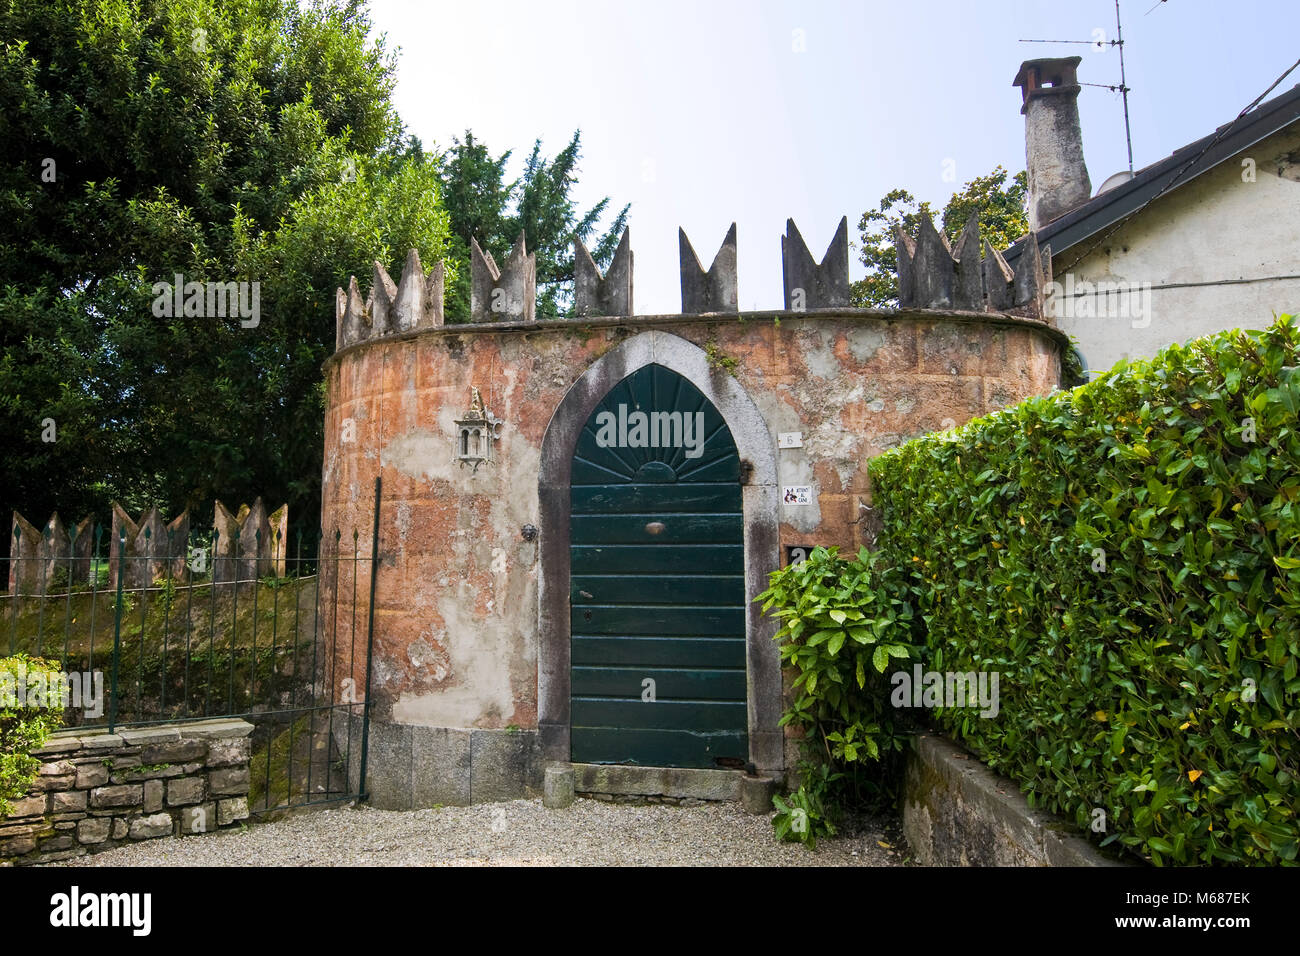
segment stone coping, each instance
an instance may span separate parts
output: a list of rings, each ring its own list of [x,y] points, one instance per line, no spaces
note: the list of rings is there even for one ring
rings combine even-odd
[[[510,333],[571,333],[591,329],[617,327],[642,330],[674,325],[729,322],[733,323],[819,319],[833,319],[875,321],[946,321],[958,323],[1027,328],[1042,333],[1065,350],[1071,347],[1066,334],[1043,320],[1013,313],[923,309],[824,308],[798,311],[786,310],[758,310],[735,313],[663,314],[605,317],[544,317],[524,322],[461,323],[391,333],[353,343],[335,352],[321,364],[327,370],[340,359],[371,345],[401,342],[424,337]]]
[[[210,739],[247,737],[254,729],[252,724],[240,719],[213,718],[139,727],[119,727],[111,735],[106,727],[69,728],[53,732],[43,746],[31,752],[35,756],[84,749],[103,749],[178,741],[184,738],[197,738]]]

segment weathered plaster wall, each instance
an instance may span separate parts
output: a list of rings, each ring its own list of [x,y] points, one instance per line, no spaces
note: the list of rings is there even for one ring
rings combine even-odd
[[[1166,345],[1230,328],[1260,328],[1272,322],[1273,314],[1300,311],[1300,283],[1296,249],[1300,241],[1300,132],[1276,134],[1158,200],[1079,260],[1095,238],[1053,256],[1054,281],[1064,284],[1068,272],[1078,281],[1150,283],[1150,316],[1065,315],[1062,301],[1048,301],[1059,327],[1077,340],[1092,372],[1105,371],[1121,358],[1149,358]],[[1243,181],[1242,159],[1254,159],[1254,182]]]
[[[363,546],[370,528],[374,477],[383,475],[372,700],[378,723],[483,730],[538,727],[538,548],[550,529],[529,541],[524,528],[539,524],[538,473],[542,437],[564,394],[591,363],[621,342],[652,329],[679,336],[716,357],[715,376],[733,376],[766,419],[780,483],[813,485],[813,504],[781,507],[781,544],[824,544],[854,550],[864,541],[861,514],[871,498],[863,462],[909,437],[955,424],[1054,388],[1059,378],[1059,336],[1034,321],[994,315],[846,311],[830,313],[652,317],[445,328],[399,335],[345,349],[329,361],[322,518],[327,532],[361,530]],[[473,471],[453,460],[454,423],[469,407],[472,386],[478,386],[487,409],[505,422],[493,461]],[[351,580],[321,582],[327,628],[349,633],[353,611]],[[334,662],[336,693],[347,676],[362,688],[361,655],[352,671],[346,651]],[[803,448],[775,451],[778,432],[802,431]],[[357,582],[356,621],[364,622],[368,583]]]

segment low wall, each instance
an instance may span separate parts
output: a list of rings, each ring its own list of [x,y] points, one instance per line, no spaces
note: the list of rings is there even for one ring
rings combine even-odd
[[[1111,866],[1122,865],[1104,855],[1076,831],[1074,824],[1030,807],[1013,781],[998,776],[951,741],[936,735],[917,735],[909,755],[905,778],[903,830],[917,863],[932,866]]]
[[[0,865],[43,863],[73,858],[138,841],[177,834],[201,833],[235,824],[248,817],[249,766],[252,725],[241,720],[218,719],[107,733],[105,729],[62,731],[52,735],[35,755],[43,764],[28,795],[13,802],[13,813],[0,821]]]

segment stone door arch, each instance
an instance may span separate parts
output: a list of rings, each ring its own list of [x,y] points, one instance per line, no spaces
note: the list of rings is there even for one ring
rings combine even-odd
[[[745,642],[749,760],[757,770],[769,773],[783,770],[783,735],[778,723],[781,712],[781,680],[779,656],[772,638],[776,626],[750,599],[766,587],[768,573],[779,566],[778,493],[774,439],[762,415],[736,379],[724,371],[711,368],[704,350],[677,335],[651,330],[624,341],[597,360],[571,386],[552,417],[542,442],[539,481],[539,520],[541,539],[538,622],[538,680],[539,730],[545,759],[569,762],[571,721],[570,492],[573,458],[581,433],[596,407],[612,388],[646,365],[659,365],[687,379],[712,405],[725,422],[735,442],[743,476],[741,489],[744,534]]]

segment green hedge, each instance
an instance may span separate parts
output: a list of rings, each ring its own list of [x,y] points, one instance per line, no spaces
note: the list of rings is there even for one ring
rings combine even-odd
[[[1092,383],[978,419],[952,433],[920,437],[871,462],[873,500],[884,520],[878,547],[883,565],[907,569],[910,603],[927,628],[926,667],[941,671],[999,671],[1000,713],[983,719],[970,709],[936,712],[941,727],[1024,788],[1033,804],[1074,818],[1080,826],[1127,846],[1155,863],[1280,863],[1297,859],[1300,758],[1297,663],[1300,634],[1300,329],[1286,315],[1264,332],[1229,332],[1169,348],[1150,362],[1122,363]]]

